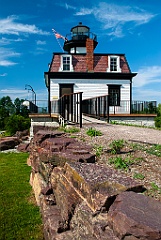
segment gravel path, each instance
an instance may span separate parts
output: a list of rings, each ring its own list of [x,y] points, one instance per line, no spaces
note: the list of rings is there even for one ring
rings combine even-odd
[[[103,138],[108,142],[109,141],[111,141],[121,139],[132,141],[154,144],[161,144],[161,131],[153,129],[147,128],[135,127],[131,126],[115,125],[106,123],[102,121],[96,119],[92,119],[87,117],[84,117],[83,130],[82,128],[83,131],[91,127],[101,131],[103,134],[104,135],[98,138],[104,139]]]

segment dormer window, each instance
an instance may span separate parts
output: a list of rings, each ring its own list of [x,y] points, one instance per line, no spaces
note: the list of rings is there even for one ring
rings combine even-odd
[[[70,57],[68,56],[63,56],[63,71],[70,71]]]
[[[73,71],[72,60],[72,56],[70,55],[62,55],[61,58],[61,65],[59,71]]]
[[[107,68],[107,72],[121,72],[120,63],[120,57],[118,56],[109,56],[108,59],[108,63],[109,67]]]

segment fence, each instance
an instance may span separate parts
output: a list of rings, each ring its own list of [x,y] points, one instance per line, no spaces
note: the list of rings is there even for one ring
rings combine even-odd
[[[109,114],[129,114],[133,113],[140,114],[155,114],[157,111],[157,102],[155,101],[132,101],[131,105],[129,101],[120,101],[120,105],[118,106],[110,106],[109,103],[109,97],[108,95],[82,100],[82,92],[62,96],[59,100],[55,100],[50,102],[51,106],[51,112],[49,112],[48,105],[48,101],[46,100],[37,100],[36,105],[33,103],[29,101],[29,109],[30,113],[41,113],[39,114],[48,113],[55,113],[61,116],[62,120],[66,122],[71,122],[75,123],[80,124],[80,128],[82,125],[82,112],[86,114],[92,115],[96,117],[100,117],[107,118],[108,121],[109,119]]]
[[[131,101],[120,101],[120,105],[118,106],[110,106],[109,101],[109,96],[107,95],[104,96],[96,97],[88,99],[83,100],[83,113],[84,113],[98,117],[104,117],[109,118],[109,114],[129,114],[133,113],[142,114],[149,114],[156,113],[157,109],[157,102],[155,101],[132,101],[132,103],[129,102]]]
[[[28,102],[28,108],[30,113],[43,113],[41,114],[46,113],[50,112],[48,110],[48,101],[46,100],[37,100],[36,102],[36,106],[33,102],[29,101]]]
[[[109,121],[109,96],[107,95],[104,96],[96,97],[89,99],[87,99],[83,100],[82,105],[82,112],[86,114],[93,115],[97,117],[105,117],[103,118],[107,117]]]

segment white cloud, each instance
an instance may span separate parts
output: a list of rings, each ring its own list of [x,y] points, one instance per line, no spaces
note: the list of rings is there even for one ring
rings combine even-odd
[[[6,34],[11,35],[11,34],[15,35],[26,34],[33,34],[48,35],[51,33],[43,31],[42,30],[38,28],[34,25],[32,25],[20,23],[17,21],[15,21],[19,19],[17,18],[19,17],[11,15],[13,16],[8,16],[8,17],[4,19],[0,19],[0,34]]]
[[[67,10],[70,9],[76,9],[76,7],[74,6],[68,5],[70,4],[65,3],[65,6]]]
[[[106,30],[109,35],[112,35],[118,37],[123,37],[123,29],[125,25],[130,24],[130,27],[135,27],[133,26],[144,24],[150,21],[155,15],[144,10],[130,6],[123,6],[114,4],[110,4],[103,2],[101,2],[97,7],[89,8],[82,8],[74,14],[78,16],[82,15],[81,16],[92,14],[98,21],[102,23],[103,29]]]
[[[0,77],[4,77],[7,76],[7,73],[2,73],[4,74],[0,74]]]
[[[3,45],[8,45],[14,42],[21,42],[24,40],[20,38],[14,39],[10,39],[2,37],[0,40],[1,47]]]
[[[145,67],[142,67],[142,68],[138,70],[138,74],[137,75],[133,80],[133,86],[136,87],[142,87],[149,84],[157,82],[161,82],[161,66],[149,66]]]
[[[10,88],[6,89],[1,89],[0,92],[0,98],[2,98],[4,96],[10,96],[13,101],[18,97],[18,98],[23,99],[32,100],[30,99],[34,96],[32,96],[32,92],[29,93],[27,90],[18,88]],[[48,97],[47,89],[41,89],[37,91],[35,91],[36,93],[37,104],[40,106],[43,106],[43,104],[46,104],[47,107],[47,95]],[[42,101],[43,100],[45,101]]]
[[[94,9],[82,8],[81,7],[80,11],[76,12],[76,14],[74,15],[80,16],[87,15],[94,14],[95,9],[94,11],[95,7]]]
[[[38,45],[46,45],[46,41],[37,40],[36,43]]]
[[[4,60],[0,60],[0,66],[4,66],[4,67],[16,65],[18,63],[12,62],[14,61]]]
[[[140,88],[142,89],[134,88],[133,91],[133,97],[132,99],[136,101],[157,101],[157,103],[161,103],[161,94],[159,88],[158,90],[154,89],[146,89]]]
[[[16,98],[25,99],[27,96],[27,91],[23,89],[15,88],[11,88],[7,89],[1,89],[0,92],[0,98],[4,97],[5,96],[10,96],[10,97],[12,100],[13,102]]]
[[[7,48],[9,49],[5,48],[0,48],[0,66],[6,66],[4,67],[11,66],[17,64],[16,62],[10,60],[10,58],[17,57],[19,57],[21,54],[17,52],[15,52],[11,49]]]

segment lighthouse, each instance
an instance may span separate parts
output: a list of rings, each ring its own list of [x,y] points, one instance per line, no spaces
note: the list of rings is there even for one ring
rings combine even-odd
[[[95,33],[90,32],[90,28],[89,27],[82,24],[82,22],[81,22],[76,26],[71,28],[71,32],[70,33],[66,35],[66,40],[64,43],[63,49],[68,53],[79,54],[87,53],[87,47],[86,42],[87,44],[87,39],[91,40],[92,43],[93,41],[93,50],[95,49],[98,43],[97,41],[97,37]]]

